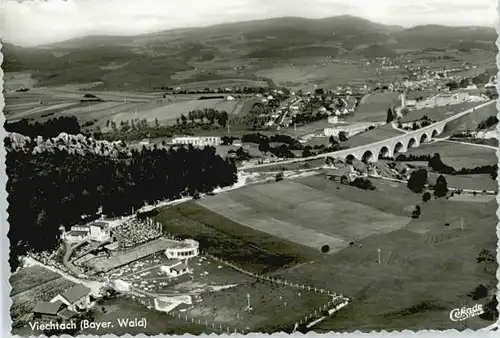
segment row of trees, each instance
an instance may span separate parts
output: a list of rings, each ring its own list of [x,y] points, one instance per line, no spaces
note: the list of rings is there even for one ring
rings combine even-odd
[[[487,129],[496,124],[499,122],[498,118],[495,116],[491,116],[486,119],[487,120],[482,121],[478,124],[477,129],[482,130]]]
[[[5,123],[4,127],[7,132],[14,132],[33,138],[40,136],[44,138],[50,138],[58,136],[60,133],[77,134],[81,133],[81,127],[76,117],[74,116],[62,116],[64,117],[52,118],[44,123],[37,122],[31,123],[25,119],[18,121],[9,123]]]
[[[235,165],[216,155],[214,148],[195,149],[191,147],[174,150],[154,149],[133,150],[116,158],[88,152],[83,155],[68,152],[56,148],[34,155],[31,148],[18,151],[7,148],[6,164],[8,177],[7,190],[9,195],[8,218],[10,226],[9,237],[11,241],[10,262],[12,270],[18,266],[17,257],[30,250],[37,251],[52,249],[58,241],[59,226],[69,227],[86,219],[90,220],[98,217],[97,213],[100,208],[105,215],[116,216],[129,214],[134,207],[135,211],[146,203],[153,203],[160,200],[174,199],[183,195],[208,192],[219,186],[229,186],[237,181]]]
[[[461,168],[460,170],[456,170],[456,169],[443,163],[438,153],[435,153],[428,163],[428,166],[436,172],[443,174],[458,175],[481,174],[491,174],[492,179],[496,179],[498,170],[498,165],[491,165],[479,166],[472,168]]]
[[[226,127],[228,120],[228,114],[225,110],[219,111],[212,108],[204,108],[202,111],[201,109],[190,111],[187,117],[183,114],[177,120],[177,124],[186,124],[189,120],[192,124],[197,122],[202,123],[207,123],[211,125],[215,124],[217,122],[218,125],[222,127]]]

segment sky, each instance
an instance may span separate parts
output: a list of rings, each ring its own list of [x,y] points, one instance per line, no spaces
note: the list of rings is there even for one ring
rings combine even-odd
[[[220,23],[244,21],[286,16],[297,16],[311,18],[320,18],[341,15],[353,15],[380,23],[408,27],[425,24],[440,24],[452,26],[495,26],[497,21],[497,0],[306,0],[111,0],[2,0],[0,4],[0,38],[4,41],[17,45],[27,47],[52,43],[89,35],[136,35],[176,28],[207,26]]]

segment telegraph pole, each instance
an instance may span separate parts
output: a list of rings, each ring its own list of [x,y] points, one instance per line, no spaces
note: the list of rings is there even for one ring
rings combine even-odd
[[[463,225],[464,227],[463,221],[463,217],[461,217],[461,230],[462,232],[464,230]]]

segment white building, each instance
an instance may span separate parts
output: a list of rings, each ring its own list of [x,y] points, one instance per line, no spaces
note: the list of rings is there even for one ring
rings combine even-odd
[[[232,96],[230,95],[226,97],[227,102],[228,101],[232,101],[236,99]]]
[[[94,222],[88,225],[80,225],[72,226],[70,231],[65,232],[63,227],[59,228],[62,230],[62,237],[65,241],[72,242],[79,242],[88,240],[100,242],[104,242],[109,240],[111,236],[110,230],[107,223],[103,222]]]
[[[339,123],[338,122],[338,117],[336,116],[329,116],[328,119],[328,123],[335,124]]]
[[[181,259],[192,258],[199,255],[199,243],[196,241],[191,239],[187,239],[182,242],[179,242],[179,244],[166,249],[164,254],[170,259]]]
[[[169,260],[161,266],[161,270],[171,277],[176,277],[188,273],[189,273],[193,270],[188,268],[188,260],[199,255],[199,243],[196,241],[191,239],[187,239],[183,241],[172,241],[172,245],[165,250],[165,254]]]
[[[200,137],[188,136],[184,136],[186,137],[177,137],[172,139],[172,144],[181,145],[204,146],[217,146],[222,144],[222,142],[221,137],[216,136]]]
[[[103,222],[93,222],[95,223],[91,223],[89,227],[90,229],[89,235],[89,239],[93,241],[102,242],[106,241],[110,239],[110,229],[109,229],[107,224]]]
[[[180,261],[172,262],[171,264],[163,265],[160,269],[164,272],[171,277],[175,277],[191,272],[187,264],[187,259],[186,262]]]

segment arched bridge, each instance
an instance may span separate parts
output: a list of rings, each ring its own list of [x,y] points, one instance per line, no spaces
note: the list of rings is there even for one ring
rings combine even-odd
[[[343,150],[321,154],[309,157],[292,159],[283,161],[259,164],[248,166],[244,169],[264,167],[271,166],[308,161],[321,158],[332,157],[344,159],[356,159],[367,162],[377,162],[380,157],[393,157],[399,153],[403,153],[407,151],[411,148],[417,147],[424,143],[429,141],[442,133],[447,123],[460,118],[470,113],[475,110],[491,104],[496,103],[496,101],[489,101],[465,111],[425,127],[387,139],[369,144]]]

